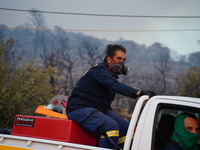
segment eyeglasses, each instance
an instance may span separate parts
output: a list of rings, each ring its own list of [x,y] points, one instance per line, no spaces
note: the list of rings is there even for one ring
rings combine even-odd
[[[115,58],[119,60],[121,61],[121,60],[125,61],[126,59],[127,58],[117,57]]]

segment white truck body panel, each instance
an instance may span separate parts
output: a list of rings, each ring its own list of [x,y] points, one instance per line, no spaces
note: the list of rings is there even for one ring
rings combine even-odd
[[[40,139],[25,137],[9,135],[0,134],[0,145],[3,145],[13,147],[18,147],[26,149],[43,150],[105,150],[105,148],[101,148],[93,146],[89,146],[85,145],[71,143],[61,142],[49,140]],[[109,150],[108,148],[107,150]]]

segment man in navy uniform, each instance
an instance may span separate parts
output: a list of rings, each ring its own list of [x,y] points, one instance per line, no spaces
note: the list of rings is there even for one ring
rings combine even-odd
[[[126,59],[126,49],[122,45],[112,44],[114,45],[109,44],[106,49],[106,55],[103,62],[98,64],[94,66],[88,71],[83,75],[77,84],[68,100],[68,104],[66,109],[68,118],[74,121],[78,124],[85,130],[91,133],[94,133],[101,136],[98,145],[99,147],[110,148],[115,148],[115,145],[110,142],[106,136],[107,136],[116,144],[123,144],[125,140],[125,136],[129,125],[129,122],[118,115],[111,111],[111,103],[114,99],[116,93],[118,93],[128,97],[135,98],[139,96],[146,95],[153,96],[156,94],[152,91],[141,91],[137,89],[133,88],[118,81],[118,75],[122,74],[125,75],[128,73],[128,67],[126,67],[124,63]]]

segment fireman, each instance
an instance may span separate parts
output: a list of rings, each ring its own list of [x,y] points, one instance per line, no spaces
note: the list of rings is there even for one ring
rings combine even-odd
[[[118,144],[122,146],[125,140],[125,136],[129,125],[129,122],[113,112],[112,113],[111,107],[111,103],[114,99],[116,93],[133,98],[137,98],[138,96],[145,95],[153,96],[156,94],[152,91],[141,91],[137,89],[131,87],[122,83],[117,80],[121,74],[126,75],[128,72],[128,67],[125,66],[126,54],[126,50],[123,46],[115,44],[109,44],[106,49],[106,55],[103,62],[98,64],[94,66],[88,71],[83,75],[77,84],[68,100],[68,104],[66,109],[68,118],[74,121],[82,127],[86,131],[100,135],[100,139],[98,145],[99,147],[110,148],[115,149]]]

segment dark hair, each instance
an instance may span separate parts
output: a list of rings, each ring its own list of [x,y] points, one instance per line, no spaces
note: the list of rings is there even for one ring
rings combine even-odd
[[[119,50],[125,53],[126,55],[126,51],[125,47],[121,46],[123,45],[114,44],[111,44],[107,45],[107,47],[105,51],[106,56],[105,57],[103,61],[103,62],[107,63],[107,57],[109,56],[113,58],[115,54],[116,50]]]

